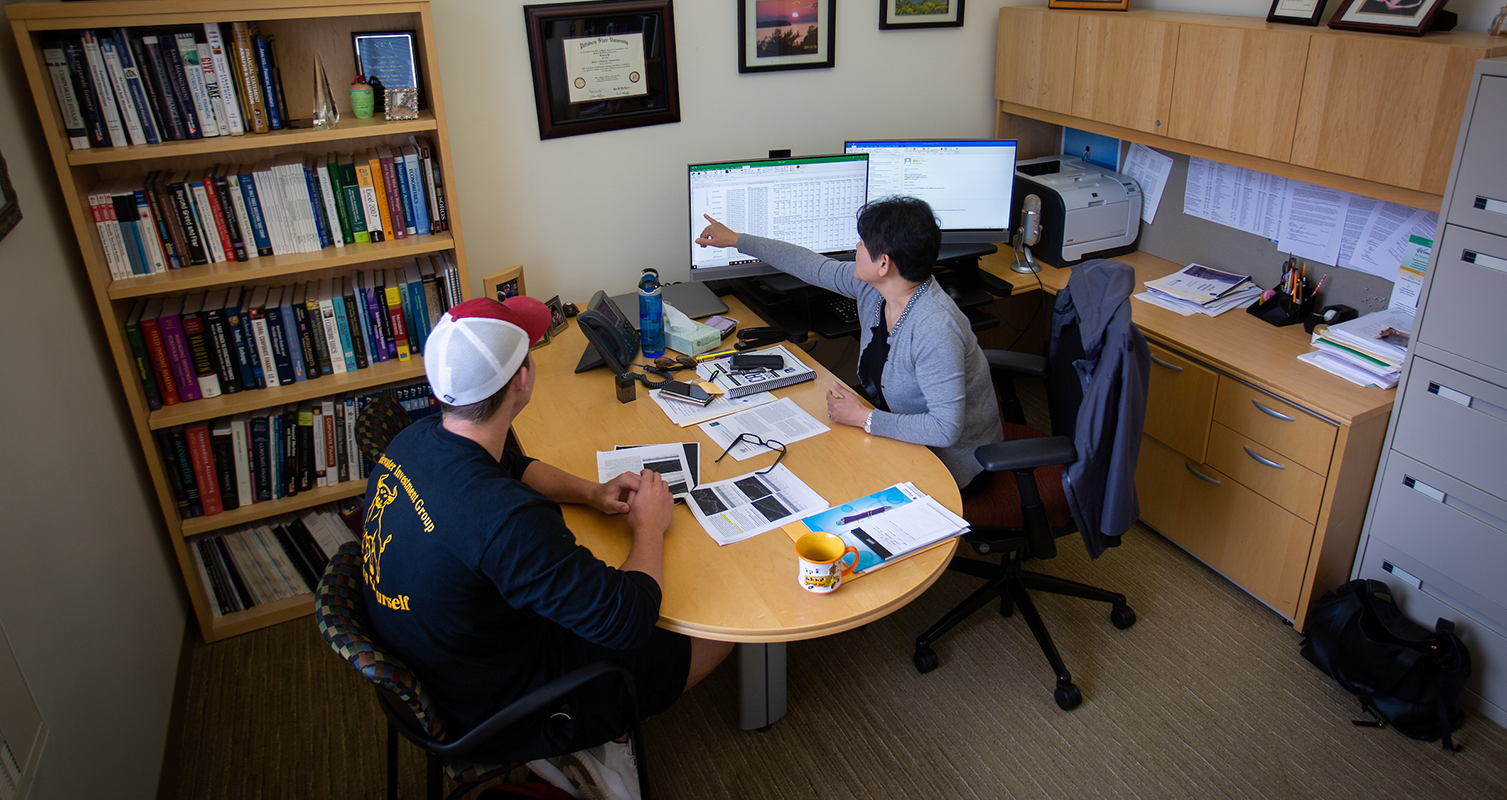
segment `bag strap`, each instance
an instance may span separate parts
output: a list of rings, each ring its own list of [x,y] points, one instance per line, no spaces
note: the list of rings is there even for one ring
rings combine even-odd
[[[1352,725],[1359,727],[1386,728],[1386,722],[1375,709],[1368,698],[1359,698],[1362,713],[1369,716],[1371,719],[1356,719],[1352,720]]]
[[[1447,752],[1459,752],[1463,747],[1454,743],[1452,737],[1447,705],[1444,698],[1443,683],[1443,670],[1441,664],[1441,670],[1435,674],[1437,704],[1439,717],[1439,723],[1442,734],[1442,747]],[[1435,632],[1443,644],[1447,644],[1452,652],[1455,650],[1455,638],[1453,633],[1455,626],[1454,622],[1441,617],[1436,620]]]

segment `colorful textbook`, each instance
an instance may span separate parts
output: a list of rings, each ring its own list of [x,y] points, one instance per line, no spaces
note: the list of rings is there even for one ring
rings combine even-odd
[[[836,535],[858,550],[858,562],[854,574],[862,574],[880,568],[951,538],[967,533],[968,523],[908,482],[904,482],[783,526],[793,541],[812,531],[825,531]]]

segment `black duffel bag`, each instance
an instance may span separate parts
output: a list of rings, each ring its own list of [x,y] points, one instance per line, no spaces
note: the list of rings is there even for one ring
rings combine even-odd
[[[1312,609],[1309,627],[1301,644],[1300,653],[1359,699],[1363,710],[1375,720],[1355,721],[1355,725],[1390,726],[1410,737],[1430,742],[1442,738],[1445,750],[1459,751],[1450,734],[1462,725],[1464,714],[1457,704],[1471,671],[1469,651],[1453,632],[1454,623],[1440,617],[1433,632],[1405,616],[1395,605],[1388,585],[1376,580],[1353,580],[1326,594]]]

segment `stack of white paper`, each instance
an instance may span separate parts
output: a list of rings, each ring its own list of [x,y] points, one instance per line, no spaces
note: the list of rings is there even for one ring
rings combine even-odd
[[[1145,283],[1148,292],[1136,295],[1137,299],[1189,316],[1195,313],[1216,316],[1232,308],[1246,306],[1260,296],[1262,290],[1249,281],[1249,276],[1233,274],[1194,263],[1173,274]]]
[[[781,463],[765,474],[752,473],[726,480],[705,484],[691,491],[688,506],[699,523],[720,546],[743,540],[827,508],[829,504]]]
[[[1397,384],[1406,350],[1405,339],[1411,332],[1413,317],[1396,309],[1370,313],[1348,322],[1315,329],[1312,339],[1316,351],[1299,356],[1300,360],[1345,378],[1358,385],[1391,388]],[[1392,333],[1387,339],[1382,339],[1383,333]]]

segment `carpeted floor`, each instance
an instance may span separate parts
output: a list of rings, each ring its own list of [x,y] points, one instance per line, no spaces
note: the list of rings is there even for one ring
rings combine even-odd
[[[1052,703],[1052,675],[1022,620],[981,611],[938,644],[942,667],[923,677],[909,664],[912,638],[978,585],[976,579],[950,572],[915,603],[865,629],[789,646],[789,714],[766,734],[736,729],[736,666],[731,662],[645,728],[651,790],[659,800],[716,798],[861,797],[886,798],[1347,798],[1507,798],[1507,732],[1479,716],[1469,716],[1458,737],[1465,749],[1456,755],[1390,731],[1352,727],[1357,703],[1298,655],[1298,636],[1265,607],[1152,532],[1137,528],[1122,547],[1091,563],[1071,538],[1043,571],[1114,588],[1129,595],[1140,621],[1126,632],[1112,628],[1105,607],[1073,599],[1040,596],[1037,603],[1086,700],[1069,714]],[[191,642],[181,693],[181,724],[164,765],[162,798],[371,798],[381,796],[384,777],[383,726],[371,690],[326,646],[308,617],[211,645]],[[422,764],[414,746],[400,746],[403,797],[422,797]]]

